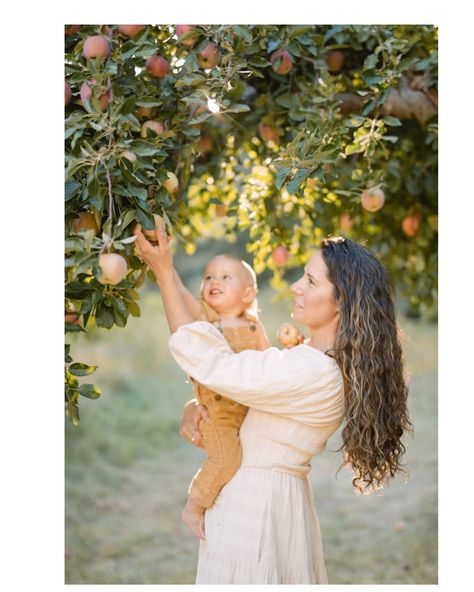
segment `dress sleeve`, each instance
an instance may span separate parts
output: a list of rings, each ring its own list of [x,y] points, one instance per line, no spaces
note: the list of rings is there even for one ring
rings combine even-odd
[[[198,321],[181,326],[170,338],[170,350],[177,363],[184,371],[201,384],[242,404],[255,409],[285,416],[312,425],[326,425],[341,421],[344,413],[344,404],[342,375],[335,361],[312,347],[300,345],[293,348],[280,350],[274,347],[262,351],[250,350],[234,353],[223,336],[212,324],[202,321]]]

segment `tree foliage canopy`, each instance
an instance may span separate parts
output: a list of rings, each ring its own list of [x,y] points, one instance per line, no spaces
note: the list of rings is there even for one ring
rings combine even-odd
[[[65,263],[66,331],[85,331],[92,317],[98,327],[125,326],[129,314],[139,316],[138,291],[147,271],[134,253],[132,229],[136,221],[149,230],[154,228],[153,214],[163,215],[173,237],[192,255],[198,236],[217,236],[235,240],[238,233],[246,231],[256,273],[273,270],[272,287],[285,290],[285,269],[303,264],[318,241],[329,234],[341,234],[364,242],[377,252],[390,271],[395,285],[415,309],[436,303],[437,251],[437,29],[431,26],[413,25],[298,25],[148,25],[144,26],[102,25],[67,25],[65,38],[66,116]],[[78,396],[97,398],[101,391],[93,385],[79,384],[78,378],[91,374],[95,367],[73,362],[66,345],[66,409],[71,420],[78,423]],[[124,256],[126,276],[116,284],[103,279],[98,257],[109,252]],[[272,256],[276,247],[288,248],[288,261],[283,265]],[[170,172],[178,177],[177,191],[168,185]]]

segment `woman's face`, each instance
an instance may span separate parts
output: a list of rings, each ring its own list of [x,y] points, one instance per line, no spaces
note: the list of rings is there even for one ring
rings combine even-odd
[[[300,323],[311,329],[319,329],[333,325],[338,322],[338,309],[334,297],[334,286],[329,280],[327,276],[327,268],[324,261],[321,250],[317,250],[307,264],[303,277],[290,286],[293,294],[292,315],[291,315],[295,322]]]

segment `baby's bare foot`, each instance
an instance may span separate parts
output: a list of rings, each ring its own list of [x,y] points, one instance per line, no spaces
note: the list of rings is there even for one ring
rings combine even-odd
[[[194,535],[203,540],[205,539],[204,530],[204,511],[195,510],[191,509],[186,505],[181,514],[181,519],[183,523],[187,525]]]

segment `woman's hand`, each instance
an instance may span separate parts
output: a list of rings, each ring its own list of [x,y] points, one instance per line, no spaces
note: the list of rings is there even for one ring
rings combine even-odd
[[[142,232],[142,228],[140,224],[136,225],[133,232],[136,237],[135,248],[137,256],[145,262],[150,268],[154,274],[158,282],[168,280],[173,274],[173,261],[171,252],[169,246],[169,238],[166,233],[166,227],[163,219],[159,216],[155,216],[156,224],[156,233],[158,242],[158,246],[153,246],[145,237]]]
[[[189,442],[200,448],[204,448],[204,444],[202,440],[202,436],[198,429],[200,420],[208,421],[209,417],[206,406],[200,405],[196,399],[193,399],[184,406],[180,429],[180,435]]]

